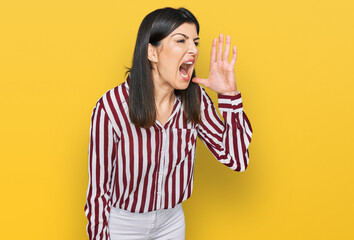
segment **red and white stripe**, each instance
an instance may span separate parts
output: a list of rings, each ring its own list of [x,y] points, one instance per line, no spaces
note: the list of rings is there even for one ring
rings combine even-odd
[[[211,100],[205,91],[201,88],[201,102],[202,124],[187,123],[183,111],[183,105],[177,96],[171,116],[163,127],[157,120],[153,126],[147,129],[137,127],[130,122],[127,103],[129,90],[129,81],[126,82],[109,91],[99,99],[93,111],[91,120],[89,154],[89,183],[85,208],[85,213],[88,219],[87,231],[90,239],[101,240],[109,239],[107,226],[111,206],[129,211],[140,213],[161,209],[171,208],[190,197],[192,192],[195,154],[197,136],[202,140],[218,160],[233,170],[244,171],[249,163],[248,150],[252,134],[252,129],[247,117],[243,111],[241,95],[232,96],[218,95],[219,109],[225,121],[220,119]]]

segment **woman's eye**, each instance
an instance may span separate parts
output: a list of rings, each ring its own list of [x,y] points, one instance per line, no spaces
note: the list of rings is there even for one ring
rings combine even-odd
[[[185,41],[185,39],[181,39],[183,40],[179,40],[176,42],[180,43],[184,43]]]
[[[195,42],[195,45],[198,46],[199,44],[199,42]]]

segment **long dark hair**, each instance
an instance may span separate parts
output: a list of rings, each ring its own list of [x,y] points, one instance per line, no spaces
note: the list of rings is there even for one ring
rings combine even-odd
[[[152,126],[156,120],[156,109],[154,93],[154,86],[152,78],[152,67],[147,55],[148,44],[155,46],[159,46],[162,40],[166,37],[183,23],[194,23],[199,35],[199,23],[193,14],[188,10],[184,8],[175,9],[173,8],[164,8],[153,11],[144,18],[140,26],[137,37],[134,53],[132,66],[127,73],[130,72],[129,87],[129,115],[132,122],[139,127],[148,128]],[[175,90],[175,95],[180,96],[184,107],[184,113],[188,122],[200,123],[200,96],[198,84],[191,81],[189,85],[185,90]],[[193,71],[192,78],[195,77],[195,71]]]

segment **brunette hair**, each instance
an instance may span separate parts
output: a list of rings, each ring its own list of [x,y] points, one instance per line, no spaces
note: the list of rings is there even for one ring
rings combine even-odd
[[[162,40],[166,37],[183,23],[194,23],[199,35],[199,23],[193,14],[188,10],[184,8],[175,9],[173,8],[164,8],[158,9],[148,14],[143,20],[139,28],[134,53],[132,66],[126,73],[130,73],[129,86],[129,99],[128,103],[129,109],[129,115],[132,122],[139,127],[148,128],[152,126],[156,120],[156,108],[154,94],[154,86],[152,78],[152,67],[147,55],[148,44],[155,46],[159,46]],[[184,107],[184,113],[188,122],[200,123],[200,96],[198,84],[191,81],[186,89],[182,90],[175,90],[175,95],[180,96]],[[192,78],[195,77],[195,71],[193,71]]]

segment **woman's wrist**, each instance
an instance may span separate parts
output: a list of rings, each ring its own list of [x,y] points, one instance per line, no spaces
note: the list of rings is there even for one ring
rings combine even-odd
[[[234,96],[240,93],[237,89],[236,91],[227,92],[223,93],[218,93],[221,95]]]

